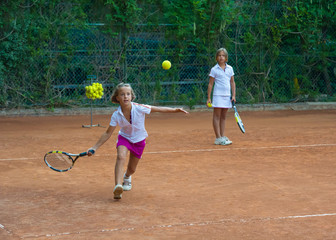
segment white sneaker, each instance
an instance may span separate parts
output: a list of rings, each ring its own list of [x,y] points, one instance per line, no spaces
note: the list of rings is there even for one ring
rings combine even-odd
[[[228,145],[232,144],[232,140],[231,142],[227,137],[224,136],[224,137],[217,138],[215,141],[215,145]]]
[[[114,199],[121,199],[122,197],[123,190],[123,186],[121,184],[117,184],[114,189],[113,194],[114,192]]]
[[[231,139],[230,141],[225,135],[223,138],[222,136],[222,140],[226,142],[225,146],[226,145],[232,144],[232,143]]]
[[[128,179],[124,173],[123,184],[123,190],[126,191],[130,191],[132,187],[131,180],[131,176],[128,177]]]
[[[222,138],[216,138],[215,143],[215,145],[222,145]]]

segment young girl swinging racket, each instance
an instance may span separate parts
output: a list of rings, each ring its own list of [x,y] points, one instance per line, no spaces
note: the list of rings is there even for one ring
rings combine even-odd
[[[116,86],[111,98],[111,101],[120,105],[116,111],[112,115],[108,129],[101,136],[94,146],[88,149],[88,154],[90,157],[92,154],[89,150],[93,150],[95,151],[105,143],[112,135],[117,125],[119,125],[120,129],[116,146],[117,150],[117,157],[115,167],[115,178],[114,199],[121,199],[123,191],[128,191],[132,189],[131,181],[131,177],[135,172],[140,159],[141,159],[146,143],[145,141],[148,136],[145,126],[145,115],[153,112],[172,113],[182,112],[187,114],[188,112],[181,108],[177,108],[163,107],[144,105],[132,102],[135,98],[135,94],[130,84],[125,83],[121,83]],[[124,164],[125,164],[128,151],[130,152],[127,169],[125,173],[123,172]]]

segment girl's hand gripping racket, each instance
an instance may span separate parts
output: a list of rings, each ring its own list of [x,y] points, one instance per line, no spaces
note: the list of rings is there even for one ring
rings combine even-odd
[[[73,154],[61,151],[51,151],[47,153],[46,153],[44,157],[44,160],[47,166],[51,168],[53,170],[59,172],[64,172],[70,170],[74,165],[77,159],[80,157],[86,156],[88,154],[87,152],[83,152],[79,154]],[[90,150],[89,149],[90,153],[94,154],[94,150]]]
[[[245,134],[245,129],[242,121],[239,115],[236,107],[234,101],[232,101],[232,105],[234,110],[234,115],[237,123],[239,127],[243,134],[244,132]]]

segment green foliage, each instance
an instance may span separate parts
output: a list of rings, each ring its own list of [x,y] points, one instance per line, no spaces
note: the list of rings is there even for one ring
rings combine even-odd
[[[31,1],[5,1],[1,3],[0,14],[1,19],[0,24],[2,30],[0,38],[0,76],[2,89],[8,89],[11,94],[3,95],[0,101],[2,107],[11,106],[32,105],[47,104],[53,94],[51,86],[54,81],[57,74],[63,67],[58,61],[62,55],[61,52],[67,52],[67,57],[70,57],[71,47],[68,31],[70,25],[74,28],[82,28],[85,19],[85,15],[80,6],[79,3],[84,1],[74,1],[68,2],[60,1],[49,1],[45,0],[32,2]]]
[[[86,76],[93,73],[99,75],[110,89],[120,81],[127,81],[139,88],[138,99],[150,103],[185,103],[191,107],[205,101],[208,72],[215,63],[214,54],[219,47],[226,47],[229,52],[229,64],[234,67],[237,86],[237,97],[240,102],[286,102],[295,99],[319,99],[320,95],[325,95],[333,99],[335,95],[336,30],[336,1],[312,0],[304,1],[234,0],[172,0],[168,1],[148,0],[132,0],[128,1],[106,0],[89,1],[85,0],[44,0],[36,1],[17,0],[0,2],[0,108],[27,106],[46,106],[50,108],[72,104],[82,104],[82,92],[75,90],[77,86],[88,84]],[[168,71],[161,70],[161,62],[168,58],[173,63],[172,68]],[[294,88],[293,81],[297,77],[299,87]],[[99,28],[90,23],[103,23]],[[95,42],[94,37],[105,40],[101,42]],[[146,37],[151,34],[157,38]],[[138,46],[145,46],[140,51]]]

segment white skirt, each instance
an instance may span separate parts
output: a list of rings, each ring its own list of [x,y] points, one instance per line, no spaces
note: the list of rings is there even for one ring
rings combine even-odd
[[[232,108],[232,106],[231,97],[229,96],[213,95],[212,103],[212,107],[217,108]]]

